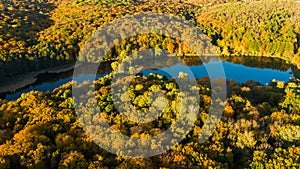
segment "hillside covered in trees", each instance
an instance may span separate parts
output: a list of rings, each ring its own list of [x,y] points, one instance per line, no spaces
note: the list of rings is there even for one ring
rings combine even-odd
[[[197,120],[193,128],[185,139],[166,153],[148,158],[132,158],[117,156],[102,149],[85,133],[89,130],[84,131],[80,122],[75,113],[73,99],[71,92],[73,83],[66,84],[50,93],[31,92],[23,95],[16,101],[1,101],[0,114],[1,139],[0,144],[0,168],[161,168],[275,168],[299,168],[300,144],[300,136],[299,131],[300,127],[300,105],[299,80],[287,83],[275,81],[268,86],[262,86],[254,82],[248,82],[244,84],[238,84],[233,81],[230,82],[230,88],[222,119],[212,137],[203,144],[199,144],[198,140],[210,106],[211,99],[208,79],[198,80],[200,90],[201,106]],[[84,116],[84,121],[91,121],[91,125],[99,124],[99,115],[103,116],[114,129],[126,135],[137,138],[147,138],[165,131],[176,118],[178,111],[177,107],[182,103],[172,101],[179,92],[175,82],[162,76],[154,75],[147,77],[136,76],[129,87],[130,98],[134,107],[142,111],[149,106],[149,92],[158,89],[164,91],[171,102],[171,107],[165,110],[160,118],[151,123],[134,123],[118,113],[113,105],[111,94],[111,88],[109,84],[113,77],[109,75],[95,81],[96,89],[95,94],[101,111],[92,114],[87,107],[84,112],[89,116]],[[161,104],[158,97],[156,103]],[[126,146],[121,144],[113,146]],[[90,96],[85,96],[88,101]]]
[[[227,95],[221,120],[212,136],[202,144],[198,141],[208,116],[212,101],[211,83],[208,77],[197,79],[197,86],[189,86],[193,89],[199,89],[200,107],[195,125],[185,138],[170,150],[162,154],[146,158],[130,158],[113,154],[100,147],[86,134],[95,130],[92,125],[103,123],[98,119],[101,115],[113,129],[132,138],[148,138],[164,132],[176,121],[181,103],[174,100],[181,92],[175,80],[154,74],[147,76],[136,74],[128,87],[129,98],[118,96],[121,100],[130,101],[134,108],[144,113],[150,106],[149,94],[159,89],[166,95],[169,104],[160,117],[151,123],[136,123],[125,118],[115,108],[110,84],[114,74],[112,73],[91,82],[77,83],[72,81],[50,92],[30,91],[14,101],[0,100],[0,169],[16,168],[90,168],[162,168],[251,168],[256,169],[271,168],[300,168],[300,80],[295,78],[287,82],[275,80],[266,85],[251,81],[241,84],[234,81],[215,80],[221,84],[227,84]],[[145,12],[155,12],[178,16],[194,24],[208,36],[223,60],[239,62],[258,67],[268,67],[270,63],[262,63],[262,57],[275,57],[279,71],[289,69],[280,65],[282,59],[296,68],[300,68],[300,5],[292,0],[261,0],[253,1],[229,0],[179,0],[175,1],[163,0],[102,0],[60,0],[56,1],[32,0],[5,0],[0,3],[0,76],[12,76],[26,72],[73,63],[77,60],[85,60],[78,55],[90,37],[107,23],[127,15]],[[169,37],[153,34],[143,34],[123,40],[113,48],[105,58],[117,60],[123,59],[135,51],[151,48],[160,48],[179,56],[185,61],[189,62],[185,55],[193,56],[193,51],[179,40]],[[89,105],[93,103],[91,96],[95,94],[99,111],[93,113],[87,108],[82,110],[89,125],[84,127],[75,111],[75,103],[71,91],[76,88],[95,85],[95,91],[91,90],[81,98]],[[158,97],[153,101],[158,108],[165,99],[164,98]],[[118,147],[127,146],[120,142],[111,146]],[[257,57],[257,62],[253,63],[251,57]],[[119,62],[113,62],[111,67],[114,68]],[[188,81],[183,75],[179,80]],[[122,84],[127,80],[117,82]],[[189,63],[194,64],[192,58]],[[101,132],[97,137],[101,138]],[[178,130],[179,134],[184,131]],[[160,145],[150,145],[156,147]]]
[[[25,0],[16,1],[8,0],[2,2],[1,6],[0,41],[0,73],[4,75],[11,75],[45,68],[73,62],[78,58],[78,53],[95,31],[100,29],[104,24],[127,15],[145,12],[155,12],[175,15],[183,18],[198,26],[205,34],[209,36],[214,44],[219,47],[219,53],[226,55],[250,55],[276,57],[280,57],[295,64],[299,63],[299,17],[300,6],[294,0],[267,0],[246,2],[237,0],[229,1],[170,1],[142,1],[128,0],[108,1],[80,0],[43,1]],[[177,42],[171,41],[162,37],[157,37],[161,44],[160,48],[181,54],[190,52],[183,50],[179,50]],[[130,50],[149,47],[150,46],[143,46],[139,45],[126,47],[124,48]],[[136,40],[147,39],[147,38],[137,38]],[[177,46],[177,50],[171,49]]]
[[[203,23],[200,27],[213,39],[215,44],[220,47],[220,53],[227,55],[233,54],[238,55],[251,55],[264,56],[279,57],[283,59],[290,60],[295,64],[299,63],[299,52],[300,38],[299,34],[300,32],[299,21],[300,17],[299,8],[295,1],[256,1],[258,2],[242,3],[234,3],[210,8],[203,13],[197,18],[199,23]]]

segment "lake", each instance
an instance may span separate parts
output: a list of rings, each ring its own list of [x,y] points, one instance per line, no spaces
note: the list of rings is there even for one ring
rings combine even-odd
[[[222,64],[224,68],[225,75],[227,80],[235,80],[236,82],[243,83],[249,81],[249,80],[256,81],[266,86],[270,81],[274,79],[287,82],[291,78],[295,78],[289,67],[284,61],[272,58],[264,58],[263,60],[255,58],[247,58],[241,61],[239,57],[238,61],[231,58],[229,59],[224,59],[216,61],[217,60],[210,61],[196,65],[191,64],[188,66],[195,77],[200,79],[208,75],[205,66],[212,66],[215,64]],[[7,100],[15,100],[20,97],[22,93],[24,93],[35,90],[43,92],[50,91],[68,82],[72,81],[74,72],[70,71],[65,73],[59,74],[49,74],[41,75],[38,79],[37,83],[21,90],[17,90],[16,92],[7,94],[3,97]],[[155,73],[166,76],[170,79],[171,75],[165,72],[172,72],[172,74],[177,74],[186,68],[186,66],[182,64],[177,64],[157,70],[143,70],[142,73],[147,76],[150,73]],[[95,75],[88,74],[81,74],[75,79],[81,81],[85,79],[89,79]],[[97,75],[97,77],[101,77],[109,73],[112,70],[101,70],[102,73]],[[196,62],[191,61],[192,64]]]

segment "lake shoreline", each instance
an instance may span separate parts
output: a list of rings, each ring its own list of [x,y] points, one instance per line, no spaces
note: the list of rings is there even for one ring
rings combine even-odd
[[[72,64],[67,64],[65,65],[48,68],[41,70],[30,72],[25,73],[16,75],[12,77],[6,77],[0,80],[0,85],[1,83],[0,90],[0,95],[4,95],[8,93],[14,92],[14,91],[22,89],[32,85],[36,83],[38,79],[38,76],[42,76],[44,74],[58,74],[67,72],[73,70],[75,66],[75,63],[70,63]]]
[[[10,96],[32,87],[34,88],[43,84],[48,83],[50,79],[55,79],[58,77],[57,81],[74,76],[76,73],[74,75],[74,69],[76,69],[76,72],[82,74],[95,74],[94,69],[94,64],[98,65],[98,69],[97,74],[101,75],[101,74],[112,71],[111,66],[112,60],[108,61],[103,61],[101,65],[98,63],[78,62],[76,63],[67,64],[29,73],[25,73],[10,77],[5,78],[6,81],[0,79],[1,86],[0,87],[0,98],[5,99]],[[222,61],[224,68],[229,67],[226,69],[231,71],[226,72],[226,77],[230,79],[236,79],[235,77],[241,78],[243,82],[246,82],[247,78],[246,76],[237,74],[237,72],[243,72],[247,71],[246,75],[247,74],[257,75],[261,76],[261,73],[249,72],[254,70],[252,69],[265,69],[264,71],[266,72],[275,70],[291,74],[290,69],[286,69],[282,70],[278,68],[287,67],[289,66],[282,66],[288,63],[279,61],[270,58],[264,58],[268,60],[258,62],[268,63],[271,61],[276,64],[266,64],[269,66],[258,64],[253,65],[252,59],[246,59],[247,62],[244,63],[239,60],[234,59],[230,61],[225,61],[228,59],[224,58],[218,61]],[[197,74],[201,74],[201,72],[205,72],[205,68],[204,70],[199,69],[194,63],[188,66]],[[266,81],[261,82],[261,79],[255,79],[263,85],[265,85],[270,81]],[[52,92],[53,88],[47,88],[47,92],[48,91]],[[272,77],[271,80],[276,79],[276,77]],[[240,71],[238,67],[243,67]],[[271,76],[270,73],[265,76]],[[32,89],[35,90],[40,91],[40,89]],[[200,73],[196,71],[201,70]],[[187,63],[191,63],[188,60]],[[200,67],[203,64],[199,64]],[[51,82],[56,82],[56,80]],[[236,82],[243,83],[238,81]],[[205,63],[208,64],[209,62]]]
[[[39,81],[41,77],[46,76],[50,74],[59,75],[67,73],[71,71],[74,71],[75,68],[82,72],[87,73],[89,69],[88,68],[91,63],[85,62],[76,62],[68,64],[52,67],[40,70],[31,72],[27,72],[22,74],[15,75],[10,77],[7,77],[0,79],[0,99],[5,99],[6,96],[10,94],[15,92],[20,91],[38,83],[40,83]],[[111,61],[104,61],[101,63],[105,63],[106,64],[101,66],[107,67],[104,69],[106,70],[108,65],[110,66]],[[101,69],[100,72],[101,74]]]

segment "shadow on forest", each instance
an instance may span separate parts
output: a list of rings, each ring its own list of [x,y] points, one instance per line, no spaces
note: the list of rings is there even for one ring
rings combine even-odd
[[[35,1],[37,0],[31,1],[24,1],[2,1],[2,8],[0,11],[0,19],[2,22],[1,24],[0,35],[3,35],[2,39],[5,41],[10,39],[19,40],[24,40],[27,42],[26,46],[32,45],[33,42],[31,40],[37,39],[37,33],[49,27],[55,23],[50,18],[49,12],[56,8],[53,3],[39,2]]]
[[[6,76],[10,74],[12,75],[36,70],[37,64],[40,65],[37,60],[32,61],[28,59],[36,56],[34,46],[38,44],[39,32],[40,32],[52,26],[55,22],[50,19],[50,12],[56,8],[56,6],[54,3],[46,1],[30,0],[21,0],[17,1],[7,0],[3,0],[0,4],[0,49],[1,47],[0,56],[1,57],[0,62],[0,76]]]

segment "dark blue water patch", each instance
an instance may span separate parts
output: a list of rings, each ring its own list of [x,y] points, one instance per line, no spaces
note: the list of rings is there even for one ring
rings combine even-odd
[[[27,88],[20,91],[16,92],[12,94],[7,94],[5,98],[7,100],[15,100],[19,98],[22,94],[22,93],[26,93],[32,91],[39,91],[43,92],[52,91],[56,88],[57,88],[73,80],[73,77],[77,83],[81,83],[87,79],[94,79],[102,77],[108,74],[109,73],[102,73],[104,74],[96,75],[96,76],[92,74],[80,74],[79,76],[75,77],[70,76],[70,77],[59,79],[58,81],[52,82],[45,82],[41,84],[37,85],[32,85]]]
[[[251,80],[259,82],[264,85],[267,85],[271,80],[276,79],[276,80],[288,82],[290,78],[294,78],[294,76],[289,68],[287,71],[283,71],[266,68],[255,68],[247,67],[241,64],[236,64],[229,62],[223,62],[223,65],[225,72],[227,80],[233,79],[234,80],[241,83]]]

